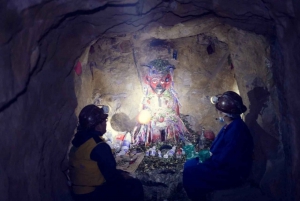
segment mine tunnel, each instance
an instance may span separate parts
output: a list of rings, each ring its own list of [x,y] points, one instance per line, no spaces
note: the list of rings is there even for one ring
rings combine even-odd
[[[172,89],[178,101],[178,114],[190,132],[196,136],[204,129],[217,134],[223,125],[218,120],[218,115],[210,100],[212,96],[228,91],[239,93],[248,109],[241,117],[249,127],[254,142],[253,163],[248,185],[243,187],[215,193],[213,200],[225,200],[224,195],[229,200],[300,200],[299,154],[300,128],[298,95],[300,91],[299,74],[300,28],[300,2],[291,0],[283,1],[268,0],[260,1],[232,0],[228,1],[188,0],[114,0],[102,1],[98,0],[80,1],[12,1],[2,1],[0,9],[1,19],[0,39],[1,63],[1,95],[0,109],[1,131],[0,200],[51,201],[72,200],[68,183],[68,154],[78,123],[78,114],[85,105],[92,104],[109,106],[109,112],[107,133],[114,138],[121,134],[132,133],[137,124],[147,85],[148,63],[158,59],[170,62],[172,69]],[[143,170],[148,176],[139,173],[145,190],[145,200],[188,200],[180,184],[182,171],[161,172],[161,180],[157,180],[156,166],[150,162],[148,170],[143,163]],[[157,120],[163,122],[164,115]]]

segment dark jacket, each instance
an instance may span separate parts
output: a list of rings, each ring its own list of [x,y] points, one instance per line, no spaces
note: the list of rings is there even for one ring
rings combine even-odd
[[[213,155],[203,163],[195,162],[196,158],[186,162],[183,174],[183,184],[186,189],[200,189],[204,191],[207,191],[226,188],[240,184],[248,175],[251,169],[252,160],[253,142],[252,137],[248,128],[241,118],[236,118],[229,125],[225,125],[220,131],[212,145],[210,150]]]

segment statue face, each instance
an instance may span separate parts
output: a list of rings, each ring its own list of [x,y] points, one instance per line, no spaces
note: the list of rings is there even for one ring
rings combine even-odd
[[[164,74],[166,75],[161,74],[157,74],[152,76],[147,76],[146,79],[148,84],[157,95],[161,95],[165,90],[170,88],[172,80],[170,79],[172,79],[170,74]]]

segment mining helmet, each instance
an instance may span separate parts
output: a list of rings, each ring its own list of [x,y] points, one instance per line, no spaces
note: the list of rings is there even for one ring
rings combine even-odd
[[[244,113],[247,109],[247,108],[243,103],[242,98],[236,93],[232,91],[227,91],[221,95],[213,96],[211,98],[211,102],[216,105],[215,106],[218,110],[228,114],[239,114]]]
[[[84,107],[81,111],[79,115],[79,123],[81,128],[85,130],[92,130],[100,123],[107,120],[108,114],[107,106],[105,107],[100,108],[97,106],[92,104]]]

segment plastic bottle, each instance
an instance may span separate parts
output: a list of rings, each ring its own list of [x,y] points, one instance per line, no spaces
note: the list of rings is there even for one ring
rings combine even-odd
[[[176,152],[176,158],[181,158],[182,156],[181,148],[180,150],[179,148]]]
[[[150,150],[149,148],[147,151],[146,149],[145,156],[149,156]]]
[[[125,136],[121,146],[121,150],[125,152],[127,152],[128,151],[130,147],[131,137],[130,133],[127,133]]]
[[[173,157],[175,153],[176,147],[177,146],[173,146],[171,150],[168,151],[168,155],[171,157]]]
[[[157,155],[156,154],[156,146],[153,146],[150,151],[150,155],[153,156]]]
[[[180,147],[181,151],[181,154],[184,155],[185,155],[185,151],[181,148]]]
[[[103,136],[108,143],[108,141],[112,142],[112,133],[108,132],[106,132],[104,136]]]
[[[210,157],[210,151],[207,149],[205,149],[205,143],[206,139],[204,135],[204,130],[205,132],[204,128],[202,128],[201,137],[200,135],[199,144],[199,153],[197,154],[199,158],[199,162],[202,163]]]
[[[199,140],[199,147],[198,145],[199,151],[203,149],[204,149],[205,145],[204,129],[205,128],[202,128],[201,134]]]
[[[194,157],[195,155],[195,149],[193,144],[189,142],[186,142],[184,148],[183,148],[186,155],[186,159],[190,159]]]
[[[162,158],[161,152],[162,151],[158,150],[158,157],[161,158]]]
[[[124,137],[125,136],[118,134],[120,135],[117,135],[115,140],[114,147],[116,152],[119,152],[121,149]]]
[[[114,147],[110,139],[109,139],[105,142],[111,147],[109,148],[114,149]]]
[[[126,154],[127,153],[123,150],[121,150],[118,154],[117,152],[117,156],[121,156]]]

